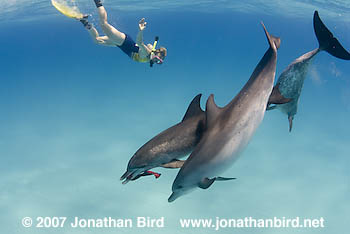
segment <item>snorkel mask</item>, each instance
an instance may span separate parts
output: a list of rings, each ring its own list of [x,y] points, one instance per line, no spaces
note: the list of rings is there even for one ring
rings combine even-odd
[[[150,67],[154,67],[153,66],[154,63],[161,64],[163,63],[163,59],[156,55],[155,56],[156,48],[155,50],[158,41],[159,39],[158,35],[157,37],[156,35],[155,39],[150,56],[152,59],[150,61]]]

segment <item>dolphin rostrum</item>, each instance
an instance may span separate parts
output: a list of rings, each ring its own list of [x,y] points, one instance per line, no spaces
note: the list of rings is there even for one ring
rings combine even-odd
[[[316,10],[314,13],[313,22],[314,30],[319,44],[319,48],[313,50],[301,56],[291,63],[282,73],[278,79],[269,100],[267,111],[277,108],[276,107],[284,113],[288,115],[289,127],[289,131],[291,131],[294,117],[297,112],[298,102],[308,70],[308,68],[316,54],[323,50],[336,57],[345,60],[350,60],[350,55],[328,29],[321,20]],[[271,107],[270,104],[276,104]]]
[[[147,170],[157,167],[172,168],[179,168],[183,165],[184,161],[178,159],[190,154],[198,143],[204,131],[205,125],[205,114],[200,105],[201,94],[198,94],[191,102],[181,122],[165,130],[153,138],[145,144],[133,155],[128,164],[126,172],[122,175],[120,179],[123,180],[123,184],[125,184],[131,180],[136,180],[141,176],[145,176],[154,174],[156,178],[160,175]]]
[[[271,93],[273,86],[276,69],[277,53],[280,43],[280,39],[269,35],[264,25],[262,24],[270,46],[245,85],[235,98],[222,109],[215,104],[213,94],[208,99],[206,105],[206,129],[201,140],[179,171],[172,185],[172,194],[167,201],[172,202],[179,197],[198,187],[206,190],[215,181],[230,180],[235,178],[230,178],[216,177],[233,163],[251,139],[255,131],[263,119],[267,104],[268,99]]]

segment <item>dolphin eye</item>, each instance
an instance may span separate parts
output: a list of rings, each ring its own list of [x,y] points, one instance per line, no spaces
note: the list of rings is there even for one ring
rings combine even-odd
[[[179,184],[178,189],[182,189],[183,187],[184,186],[180,185]]]

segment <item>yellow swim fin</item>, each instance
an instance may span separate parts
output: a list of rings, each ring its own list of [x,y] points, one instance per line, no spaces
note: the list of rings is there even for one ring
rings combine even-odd
[[[51,1],[52,5],[60,12],[64,15],[71,18],[78,19],[78,20],[83,18],[84,16],[79,10],[76,6],[69,6],[66,1],[52,0]]]

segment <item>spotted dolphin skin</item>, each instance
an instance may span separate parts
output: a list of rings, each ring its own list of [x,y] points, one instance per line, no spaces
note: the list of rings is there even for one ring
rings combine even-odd
[[[179,171],[172,185],[172,193],[167,202],[172,202],[179,197],[197,188],[207,189],[212,185],[214,181],[230,180],[235,178],[229,178],[217,177],[227,168],[232,165],[251,138],[263,119],[267,104],[268,99],[272,91],[276,69],[277,53],[280,43],[280,39],[269,35],[264,26],[265,33],[270,46],[263,57],[260,61],[247,83],[233,100],[222,109],[215,104],[213,94],[208,99],[206,105],[206,129],[201,140]]]
[[[205,114],[200,105],[201,93],[192,100],[182,121],[157,135],[145,144],[133,155],[128,164],[126,172],[122,175],[120,179],[123,180],[123,185],[130,181],[136,180],[142,176],[153,175],[157,178],[159,174],[148,171],[149,170],[156,167],[175,168],[179,168],[183,165],[184,161],[178,159],[190,154],[198,143],[203,133],[205,125]]]
[[[316,54],[323,50],[340,59],[346,60],[350,60],[350,53],[345,50],[339,42],[327,28],[321,20],[317,11],[314,12],[313,22],[314,30],[319,44],[319,48],[313,50],[301,56],[291,63],[283,72],[278,79],[272,93],[271,97],[270,97],[267,110],[271,110],[276,108],[280,109],[283,113],[287,114],[289,123],[289,131],[292,131],[293,119],[297,112],[298,102],[308,70],[308,68]],[[290,102],[285,103],[286,99]],[[269,106],[274,103],[276,105]]]

